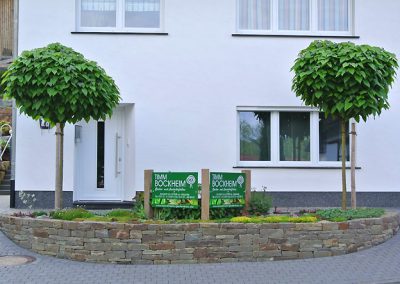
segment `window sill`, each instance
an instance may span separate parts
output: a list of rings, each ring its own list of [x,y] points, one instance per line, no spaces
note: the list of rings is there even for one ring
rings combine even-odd
[[[103,35],[150,35],[167,36],[168,34],[169,33],[161,32],[123,32],[105,31],[74,31],[76,32],[71,32],[71,34],[84,34]]]
[[[288,38],[292,38],[290,37],[297,38],[342,38],[355,39],[359,39],[360,37],[361,36],[345,35],[322,35],[302,34],[263,34],[243,33],[233,33],[232,36],[235,37],[267,37]]]
[[[338,170],[343,168],[339,166],[233,166],[234,169],[315,169],[320,170],[318,169],[329,170]],[[356,170],[360,170],[363,168],[359,167],[356,167]],[[351,169],[351,167],[347,166],[346,169]]]

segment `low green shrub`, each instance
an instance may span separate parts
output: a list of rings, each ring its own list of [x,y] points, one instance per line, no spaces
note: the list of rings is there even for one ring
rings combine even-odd
[[[84,209],[80,208],[76,208],[72,209],[67,209],[54,211],[50,212],[50,217],[54,219],[64,220],[71,221],[75,219],[87,219],[95,216],[94,214]]]
[[[335,209],[317,210],[315,215],[321,219],[336,222],[341,222],[354,219],[367,218],[372,218],[381,217],[385,213],[384,209],[376,208],[360,208],[356,209],[351,209],[347,210]]]
[[[269,214],[269,211],[272,206],[272,197],[269,195],[264,191],[259,192],[255,191],[251,191],[251,195],[249,207],[249,214],[252,215],[265,215]]]

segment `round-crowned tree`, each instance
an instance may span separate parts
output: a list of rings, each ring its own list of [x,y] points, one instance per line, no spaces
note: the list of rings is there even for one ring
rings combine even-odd
[[[342,209],[346,209],[346,125],[350,119],[367,121],[367,117],[380,115],[381,111],[389,108],[388,95],[389,90],[395,78],[398,62],[395,55],[381,48],[364,45],[356,45],[350,42],[336,43],[329,41],[314,41],[305,49],[300,52],[291,70],[295,73],[292,86],[293,91],[309,106],[317,107],[328,116],[337,117],[341,122],[341,132],[342,180]]]
[[[118,104],[120,100],[119,90],[112,78],[95,62],[85,59],[83,55],[58,43],[54,43],[45,47],[23,52],[9,67],[2,77],[1,83],[6,98],[14,98],[17,106],[21,112],[36,120],[41,118],[56,127],[56,171],[55,194],[55,208],[59,210],[62,206],[63,158],[63,139],[64,127],[66,123],[75,123],[82,120],[89,121],[90,119],[103,120],[112,115],[113,110]]]

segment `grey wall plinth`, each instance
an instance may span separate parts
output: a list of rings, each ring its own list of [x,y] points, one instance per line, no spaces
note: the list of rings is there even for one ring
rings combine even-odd
[[[54,197],[55,195],[54,191],[24,191],[25,194],[34,195],[36,201],[31,203],[32,197],[27,199],[32,205],[32,209],[50,209],[54,208]],[[63,191],[63,207],[68,208],[73,207],[73,192],[67,191]],[[20,191],[15,191],[15,208],[20,209],[29,209],[29,204],[25,204],[19,195]]]

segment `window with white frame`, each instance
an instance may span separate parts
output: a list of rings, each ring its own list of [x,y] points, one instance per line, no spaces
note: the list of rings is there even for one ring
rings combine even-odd
[[[243,33],[274,34],[335,35],[352,35],[352,30],[353,0],[238,0],[238,31]]]
[[[239,166],[317,166],[332,165],[335,161],[338,165],[341,160],[341,132],[339,120],[331,117],[326,118],[324,114],[320,113],[316,110],[292,109],[271,110],[265,109],[255,110],[247,109],[238,111],[239,129],[239,156],[238,160]],[[349,141],[347,133],[346,159],[349,160]]]
[[[159,31],[162,27],[162,12],[163,0],[77,0],[78,24],[78,29],[84,31],[127,31],[131,30],[148,31]]]

